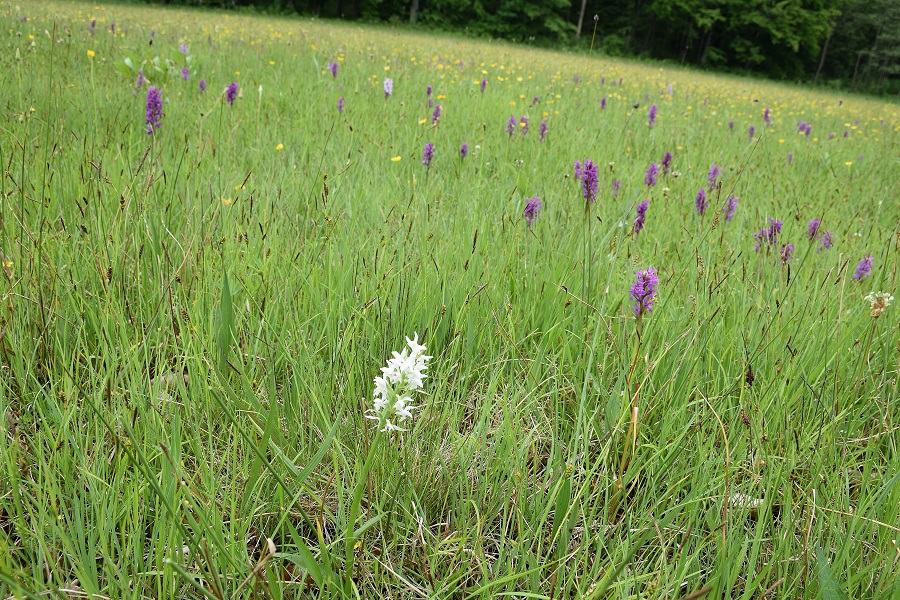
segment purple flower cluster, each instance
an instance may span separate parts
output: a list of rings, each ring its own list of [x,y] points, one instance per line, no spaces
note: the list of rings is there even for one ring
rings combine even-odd
[[[484,93],[487,85],[487,79],[485,78],[481,81],[480,85],[480,89],[481,93]]]
[[[673,156],[671,152],[666,152],[660,164],[661,164],[663,171],[663,175],[668,175],[673,160]]]
[[[748,135],[751,141],[752,141],[755,135],[755,127],[751,124],[748,129]]]
[[[333,61],[334,62],[329,63],[328,65],[328,69],[332,74],[334,79],[335,78],[336,78],[338,74],[338,63]]]
[[[527,202],[526,206],[523,212],[523,216],[525,219],[528,226],[531,226],[538,216],[543,207],[540,197],[535,197],[531,198],[524,198]]]
[[[205,79],[201,79],[198,85],[200,93],[202,93],[206,91],[207,87],[207,83]]]
[[[618,196],[622,185],[621,181],[614,179],[611,184],[611,196],[614,198]]]
[[[393,82],[391,78],[385,78],[383,83],[384,95],[385,99],[387,99],[392,95],[393,89]]]
[[[702,216],[705,212],[708,206],[708,203],[706,191],[704,188],[700,188],[697,194],[695,201],[695,207],[698,214]]]
[[[431,96],[433,92],[433,88],[431,84],[428,84],[426,88],[426,96],[430,97]]]
[[[787,242],[789,243],[781,245],[780,254],[781,264],[784,265],[793,259],[794,247],[793,243]]]
[[[430,167],[434,156],[434,149],[433,144],[429,142],[424,147],[422,164],[426,166],[426,167]]]
[[[530,119],[526,116],[521,116],[519,122],[520,128],[523,136],[528,134],[529,128]]]
[[[646,170],[644,183],[649,187],[655,186],[657,182],[658,168],[657,164],[653,163]]]
[[[156,86],[152,86],[147,90],[146,103],[146,116],[145,121],[147,128],[147,134],[152,135],[155,131],[161,127],[162,109],[161,91]]]
[[[236,82],[232,82],[227,86],[225,94],[225,98],[229,105],[233,105],[238,95],[239,86]]]
[[[516,127],[517,122],[515,116],[511,115],[507,122],[506,127],[506,131],[509,136],[514,135]]]
[[[819,238],[817,246],[817,252],[831,248],[832,244],[833,244],[834,232],[830,231],[824,231]]]
[[[634,221],[633,228],[635,235],[639,234],[644,227],[645,223],[646,213],[649,206],[649,200],[645,200],[638,205],[636,212],[636,217]]]
[[[726,222],[731,221],[735,215],[739,199],[739,198],[733,195],[729,195],[726,200],[725,206],[723,210],[723,214]]]
[[[145,85],[146,81],[142,68],[140,68],[137,75],[136,80],[136,88],[139,89]]]
[[[657,106],[658,105],[654,104],[650,106],[648,113],[648,126],[652,129],[655,125],[657,117]]]
[[[768,107],[767,106],[764,110],[763,117],[764,121],[767,125],[771,124],[770,108]]]
[[[460,149],[460,158],[462,159],[466,158],[466,157],[468,153],[468,144],[464,142],[464,143],[461,144]]]
[[[539,131],[540,141],[544,141],[545,138],[548,130],[548,125],[546,120],[542,120],[539,127]]]
[[[630,289],[630,293],[631,297],[636,303],[633,308],[637,317],[641,317],[644,313],[648,313],[652,312],[652,306],[656,299],[655,297],[659,280],[656,270],[651,265],[646,271],[638,271],[636,275],[636,281]]]
[[[437,104],[433,112],[432,117],[432,125],[437,124],[441,116],[442,108],[440,104]]]
[[[873,263],[873,257],[869,256],[864,256],[859,262],[853,275],[853,279],[858,280],[869,277]]]
[[[600,101],[600,109],[602,110],[606,108],[607,103],[607,99],[606,97],[602,97]]]
[[[811,240],[815,237],[818,232],[821,222],[819,219],[813,219],[808,222],[807,238]]]
[[[721,175],[722,171],[721,167],[717,166],[716,164],[712,164],[708,175],[708,179],[709,187],[712,191],[716,186],[717,180],[720,175]]]
[[[345,101],[344,97],[339,97],[337,101],[337,108],[340,114],[344,112],[345,105]]]
[[[758,232],[753,234],[755,241],[755,249],[758,253],[763,246],[763,244],[774,245],[777,243],[777,238],[781,231],[784,222],[769,218],[769,226],[762,229]]]
[[[595,202],[599,178],[597,165],[591,160],[587,159],[582,166],[581,161],[576,161],[574,166],[575,178],[581,182],[583,196],[587,203]]]
[[[180,52],[185,55],[188,53],[188,47],[186,43],[181,43],[180,46]]]
[[[189,78],[189,68],[186,66],[184,66],[181,71],[181,76],[183,80],[187,81]]]

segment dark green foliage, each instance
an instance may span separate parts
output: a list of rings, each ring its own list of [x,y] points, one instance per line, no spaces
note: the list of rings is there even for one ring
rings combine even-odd
[[[756,72],[780,79],[821,82],[834,86],[884,93],[900,93],[900,0],[587,0],[582,35],[576,40],[575,32],[582,5],[579,0],[149,0],[188,5],[221,6],[227,8],[252,6],[265,11],[292,12],[323,17],[378,22],[409,23],[413,4],[417,5],[416,23],[429,28],[520,42],[593,48],[612,55],[638,55],[739,72]]]

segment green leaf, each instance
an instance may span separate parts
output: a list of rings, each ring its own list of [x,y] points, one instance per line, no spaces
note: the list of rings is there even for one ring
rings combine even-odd
[[[292,563],[305,570],[317,585],[322,589],[325,585],[325,574],[306,544],[301,539],[297,538],[293,542],[297,544],[298,553],[276,553],[276,557]]]
[[[615,428],[621,415],[621,406],[622,398],[616,393],[611,393],[609,396],[605,412],[605,418],[607,430],[611,430]]]
[[[218,335],[219,365],[220,369],[224,374],[228,365],[228,355],[233,339],[233,334],[234,316],[232,303],[232,299],[227,271],[223,273],[223,284],[219,310],[219,328]]]
[[[841,588],[833,573],[821,548],[817,546],[816,552],[819,570],[819,575],[821,594],[821,600],[848,600],[848,598]]]

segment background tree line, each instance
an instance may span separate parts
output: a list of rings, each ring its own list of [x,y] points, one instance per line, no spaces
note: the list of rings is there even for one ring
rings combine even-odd
[[[251,6],[270,11],[293,12],[321,17],[374,22],[412,23],[431,28],[549,46],[594,48],[612,56],[642,56],[731,71],[762,73],[773,78],[810,81],[840,88],[886,94],[900,94],[900,0],[150,0],[158,2],[230,8]]]

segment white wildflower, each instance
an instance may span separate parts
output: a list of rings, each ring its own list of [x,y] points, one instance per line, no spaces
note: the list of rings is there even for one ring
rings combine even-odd
[[[877,293],[873,292],[864,298],[871,304],[871,310],[870,315],[874,318],[878,318],[890,304],[894,298],[892,295],[886,292],[879,292]]]
[[[382,375],[374,378],[375,383],[373,408],[367,418],[379,421],[383,431],[401,430],[391,419],[402,422],[412,418],[412,410],[418,407],[413,405],[413,393],[422,390],[428,361],[433,357],[425,355],[426,347],[418,342],[417,332],[412,339],[406,337],[407,347],[401,352],[394,351],[386,366],[381,368]]]

